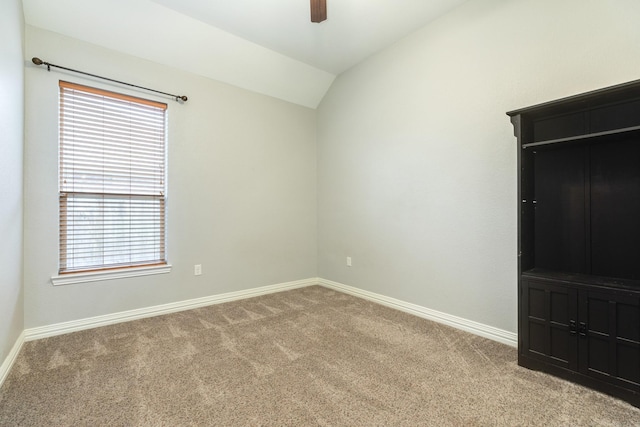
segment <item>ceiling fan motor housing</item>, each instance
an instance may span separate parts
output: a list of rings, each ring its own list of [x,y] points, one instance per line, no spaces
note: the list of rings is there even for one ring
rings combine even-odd
[[[327,19],[327,15],[326,0],[310,0],[311,18],[311,22],[319,23]]]

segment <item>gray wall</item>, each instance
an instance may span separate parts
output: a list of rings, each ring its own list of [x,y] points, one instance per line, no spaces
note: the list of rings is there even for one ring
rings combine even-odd
[[[516,212],[516,142],[505,111],[639,78],[640,4],[637,0],[472,0],[338,77],[318,109],[319,277],[332,280],[509,331],[516,332]],[[352,256],[353,267],[346,267],[345,256]]]
[[[32,27],[26,29],[26,59],[37,55],[54,62],[190,96],[185,106],[169,102],[169,154],[168,237],[171,274],[55,287],[49,282],[57,269],[57,82],[60,78],[112,89],[102,83],[26,66],[26,101],[24,249],[25,329],[104,314],[318,276],[510,331],[516,330],[516,145],[504,111],[638,78],[640,30],[634,19],[640,14],[640,3],[635,0],[472,0],[337,78],[318,112]],[[11,98],[0,101],[5,109],[10,105],[9,126],[9,157],[2,156],[3,171],[14,184],[6,187],[15,210],[0,210],[0,224],[8,231],[0,246],[10,259],[2,285],[2,324],[0,337],[11,343],[22,328],[20,306],[20,214],[21,114],[15,118],[21,101],[19,53],[2,57],[2,70],[10,70]],[[19,2],[4,3],[2,13],[10,40],[18,38]],[[193,264],[202,264],[204,275],[193,277]],[[345,256],[353,257],[353,267],[345,267]]]
[[[23,292],[22,287],[23,237],[23,144],[24,122],[23,91],[24,93],[23,64],[24,21],[21,0],[8,0],[0,2],[0,166],[0,330],[0,365],[2,365],[24,328],[23,321]]]
[[[26,26],[26,57],[38,56],[51,62],[174,93],[186,94],[190,100],[182,106],[169,99],[168,182],[168,252],[173,271],[167,274],[53,287],[49,278],[57,274],[58,256],[57,156],[58,80],[62,79],[115,90],[104,83],[29,65],[26,69],[25,210],[25,327],[30,328],[123,311],[313,277],[317,276],[316,207],[316,115],[314,110],[299,106],[32,27]],[[193,276],[193,264],[202,264],[203,276]],[[141,94],[122,89],[126,93]]]

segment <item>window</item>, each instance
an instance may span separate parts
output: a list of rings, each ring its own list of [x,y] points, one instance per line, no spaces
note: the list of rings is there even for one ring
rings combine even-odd
[[[137,266],[166,265],[165,238],[165,154],[166,104],[60,81],[59,209],[60,213],[59,274]]]

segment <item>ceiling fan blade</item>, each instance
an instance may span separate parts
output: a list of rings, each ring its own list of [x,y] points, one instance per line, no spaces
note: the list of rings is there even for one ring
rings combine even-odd
[[[323,21],[327,19],[327,15],[326,0],[310,0],[311,12],[311,22],[318,23]]]

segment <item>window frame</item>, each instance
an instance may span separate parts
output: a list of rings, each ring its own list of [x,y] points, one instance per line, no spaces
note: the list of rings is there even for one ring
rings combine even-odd
[[[53,285],[61,285],[157,274],[169,273],[171,269],[168,259],[167,236],[167,193],[168,111],[168,105],[163,103],[94,87],[60,80],[58,87],[59,100],[58,109],[59,130],[58,135],[58,229],[58,274],[51,278]],[[161,149],[162,174],[160,174],[161,190],[158,194],[135,194],[130,190],[115,197],[114,200],[124,203],[130,210],[134,208],[137,201],[147,198],[158,202],[159,208],[150,208],[144,212],[159,213],[157,229],[153,234],[160,238],[152,249],[160,255],[158,260],[131,261],[115,265],[107,263],[85,267],[64,268],[63,262],[69,255],[66,251],[66,224],[68,218],[62,211],[63,201],[68,199],[70,193],[74,198],[85,193],[73,193],[63,188],[63,162],[62,158],[63,146],[63,94],[64,90],[75,90],[119,101],[130,102],[135,107],[136,105],[162,109],[163,128],[162,133],[163,142]],[[88,194],[107,202],[112,195],[107,191],[89,191]],[[106,208],[105,202],[95,205],[96,211],[104,217]],[[132,257],[134,247],[125,245],[127,256]],[[136,218],[137,213],[130,213],[124,217],[131,221]],[[95,253],[105,255],[104,247]],[[100,239],[105,239],[103,229]],[[108,174],[100,176],[104,179]],[[104,240],[99,240],[103,246]]]

